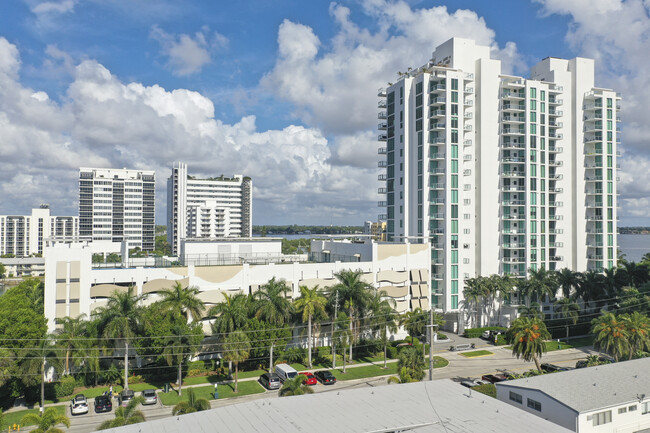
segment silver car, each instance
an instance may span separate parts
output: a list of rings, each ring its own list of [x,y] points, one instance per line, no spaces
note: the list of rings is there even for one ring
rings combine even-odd
[[[154,389],[149,389],[142,391],[141,395],[143,398],[143,405],[153,405],[157,403],[157,397],[156,393]]]

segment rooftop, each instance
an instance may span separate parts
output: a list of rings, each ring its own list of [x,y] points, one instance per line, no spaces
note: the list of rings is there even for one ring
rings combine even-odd
[[[577,412],[586,412],[638,400],[641,395],[645,396],[650,390],[650,376],[648,372],[650,365],[650,358],[643,358],[635,360],[627,361],[604,365],[567,371],[498,383],[496,387],[512,387],[539,390]]]
[[[346,390],[335,390],[296,397],[268,398],[221,407],[207,411],[106,430],[115,433],[142,433],[175,432],[212,433],[218,428],[232,433],[249,432],[267,433],[276,432],[290,433],[299,432],[323,433],[338,432],[373,432],[460,433],[520,432],[523,424],[529,433],[557,433],[570,431],[534,415],[529,414],[498,400],[469,390],[449,380]]]

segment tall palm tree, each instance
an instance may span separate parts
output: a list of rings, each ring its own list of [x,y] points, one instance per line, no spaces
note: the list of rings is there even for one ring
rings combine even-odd
[[[402,348],[400,351],[397,365],[399,373],[399,378],[392,377],[388,379],[388,383],[396,382],[401,383],[418,382],[422,380],[425,375],[424,371],[425,365],[424,355],[414,347],[407,346]]]
[[[650,279],[649,268],[647,264],[645,263],[638,264],[634,262],[624,263],[624,267],[628,275],[629,280],[629,284],[633,286],[638,288]]]
[[[475,327],[481,327],[480,318],[480,305],[484,292],[483,288],[484,282],[483,277],[479,276],[480,277],[466,279],[464,285],[463,296],[465,300],[466,307],[469,311],[473,306],[475,309]]]
[[[529,277],[528,281],[530,293],[536,296],[541,302],[546,296],[550,299],[554,299],[557,291],[557,283],[555,279],[555,274],[553,271],[549,271],[542,267],[542,268],[536,270],[532,269],[529,270]]]
[[[387,350],[389,334],[393,334],[398,332],[398,324],[399,316],[394,309],[396,302],[391,298],[387,298],[386,291],[377,291],[372,295],[369,303],[370,317],[370,325],[372,330],[375,334],[382,341],[384,348],[384,368],[387,368]]]
[[[87,333],[86,332],[86,326],[85,313],[76,318],[67,317],[57,320],[60,327],[55,331],[56,337],[57,345],[65,350],[65,361],[63,373],[69,375],[71,370],[70,361],[71,354],[73,358],[71,363],[74,365],[83,358],[79,355],[83,355],[80,350],[86,342]]]
[[[514,321],[508,331],[512,337],[514,342],[512,349],[513,356],[524,359],[527,362],[534,361],[537,368],[540,373],[542,372],[539,360],[546,351],[546,347],[545,340],[550,339],[550,334],[542,320],[536,318],[520,317]]]
[[[288,297],[290,289],[284,280],[276,280],[274,276],[269,282],[260,288],[254,295],[257,305],[256,317],[276,326],[282,326],[290,321],[293,307]]]
[[[343,373],[346,373],[346,364],[347,366],[346,358],[347,348],[350,343],[352,336],[352,332],[349,326],[350,319],[345,312],[338,313],[338,315],[333,324],[334,328],[333,339],[336,343],[336,345],[342,348],[343,358]],[[332,356],[336,357],[336,353]]]
[[[55,335],[49,334],[43,337],[39,342],[33,345],[35,347],[23,349],[19,354],[18,359],[21,359],[20,368],[25,375],[32,376],[40,375],[41,395],[40,407],[44,408],[45,384],[46,366],[54,367],[55,370],[61,367],[60,349],[56,347]]]
[[[307,378],[305,375],[299,374],[294,378],[285,380],[279,392],[279,397],[290,396],[294,396],[314,393],[314,390],[309,386],[304,383]]]
[[[585,312],[590,305],[590,303],[602,297],[604,292],[603,275],[594,271],[588,271],[583,273],[577,287],[577,296],[583,301]]]
[[[63,429],[56,427],[57,425],[61,424],[68,428],[70,427],[70,421],[68,417],[64,415],[60,415],[54,406],[45,409],[42,415],[31,413],[23,416],[20,422],[21,425],[36,425],[37,427],[30,431],[36,433],[64,433]]]
[[[650,349],[650,319],[645,315],[637,311],[630,314],[625,314],[620,317],[628,333],[629,355],[630,360],[638,351],[642,351]]]
[[[205,305],[198,297],[200,291],[198,287],[193,287],[183,288],[180,282],[176,281],[171,289],[163,290],[158,293],[163,297],[159,302],[164,311],[169,311],[176,315],[184,315],[188,320],[196,321],[200,319],[204,311]]]
[[[294,306],[297,312],[302,313],[302,323],[308,322],[308,360],[309,368],[312,368],[312,353],[313,349],[312,332],[312,319],[315,314],[325,314],[325,307],[327,303],[327,299],[322,293],[317,286],[311,289],[305,286],[300,286],[301,296],[294,302]]]
[[[249,339],[243,331],[239,330],[231,333],[227,336],[223,344],[224,353],[223,354],[223,360],[234,363],[235,367],[235,386],[234,393],[238,393],[238,369],[239,363],[243,362],[249,357],[251,346]]]
[[[130,286],[126,292],[115,291],[109,298],[106,306],[97,309],[94,313],[95,316],[100,318],[103,330],[102,335],[105,341],[121,340],[125,344],[124,359],[124,389],[128,389],[128,367],[129,349],[131,340],[138,335],[142,326],[143,307],[139,304],[144,298],[144,296],[135,295],[133,286]]]
[[[404,327],[411,338],[411,343],[413,343],[415,337],[419,336],[424,334],[424,331],[428,322],[428,315],[420,308],[416,308],[415,310],[409,311],[402,315],[401,321],[401,325]]]
[[[566,336],[567,342],[569,337],[569,321],[571,321],[575,327],[578,320],[580,308],[572,299],[567,297],[563,297],[555,302],[555,311],[560,312],[567,322],[566,323]]]
[[[524,317],[541,319],[543,318],[543,314],[541,310],[541,306],[536,302],[534,302],[528,306],[522,306],[518,307],[517,311],[518,313],[518,317]]]
[[[103,430],[139,423],[146,421],[144,413],[136,408],[140,403],[141,405],[144,401],[143,397],[139,396],[129,401],[126,407],[118,407],[115,411],[115,415],[114,419],[104,421],[99,425],[98,430]]]
[[[223,293],[224,300],[210,308],[208,312],[208,317],[215,317],[212,327],[212,331],[216,334],[228,334],[236,330],[244,327],[248,319],[249,305],[250,301],[248,296],[240,293],[233,295]]]
[[[564,268],[560,270],[555,272],[555,278],[557,283],[562,290],[564,298],[568,298],[572,295],[572,291],[577,285],[579,280],[577,273],[568,268]]]
[[[506,299],[509,299],[514,290],[516,280],[510,276],[506,274],[502,275],[495,275],[496,281],[498,285],[498,292],[497,296],[498,304],[498,320],[497,325],[500,326],[501,324],[501,309]]]
[[[178,374],[177,378],[178,384],[178,395],[182,396],[182,364],[184,360],[188,358],[197,351],[199,346],[196,333],[191,333],[191,331],[187,326],[175,325],[171,331],[171,335],[167,337],[166,346],[162,352],[169,366],[176,364],[178,365]]]
[[[349,270],[343,270],[333,275],[339,280],[339,283],[332,288],[332,292],[336,297],[341,307],[347,309],[348,313],[350,331],[349,354],[350,361],[352,361],[353,347],[355,333],[354,330],[355,325],[365,314],[371,293],[375,290],[372,285],[363,281],[362,278],[363,272],[360,270],[355,271]]]
[[[601,350],[613,356],[617,362],[622,355],[628,350],[629,344],[629,333],[625,325],[624,321],[620,320],[614,313],[606,312],[598,318],[592,319],[592,328],[591,332],[595,334],[594,346],[597,350]]]
[[[204,398],[198,398],[195,393],[194,389],[189,388],[187,392],[188,399],[180,402],[175,405],[172,411],[173,416],[203,411],[210,409],[211,406],[209,401]]]

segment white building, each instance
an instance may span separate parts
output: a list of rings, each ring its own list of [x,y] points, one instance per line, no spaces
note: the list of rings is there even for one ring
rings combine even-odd
[[[172,168],[172,174],[168,180],[167,203],[167,231],[168,241],[172,248],[172,254],[178,254],[180,250],[181,239],[189,238],[252,237],[252,182],[250,178],[239,175],[235,175],[230,178],[222,176],[216,178],[200,179],[187,175],[187,165],[183,163],[176,163]]]
[[[562,372],[497,383],[497,398],[502,401],[576,432],[608,432],[629,433],[650,431],[650,376],[647,372],[650,368],[650,358],[640,359]]]
[[[251,248],[257,254],[234,264],[206,265],[190,255],[190,263],[172,262],[162,259],[145,259],[128,259],[122,263],[106,264],[92,263],[92,255],[97,252],[93,243],[53,244],[45,250],[45,313],[50,329],[54,329],[56,319],[68,316],[75,317],[84,314],[89,317],[93,310],[106,304],[107,299],[115,291],[125,291],[132,285],[138,295],[148,295],[148,302],[153,302],[160,290],[171,288],[177,281],[184,287],[195,286],[200,288],[199,298],[205,302],[207,308],[222,301],[224,293],[253,293],[273,278],[285,280],[291,289],[291,297],[300,297],[300,286],[327,288],[339,283],[334,274],[342,270],[362,270],[363,280],[387,292],[387,296],[395,299],[396,310],[401,313],[413,308],[428,306],[430,255],[426,244],[380,243],[368,240],[360,243],[329,241],[329,251],[337,252],[336,243],[342,244],[339,253],[325,261],[283,263],[281,258],[273,261],[273,241],[255,243]],[[237,250],[245,249],[253,242],[243,239]],[[192,251],[204,251],[204,244],[194,243]],[[237,241],[217,242],[217,247],[230,243],[232,252]],[[268,261],[259,265],[263,251],[268,250]],[[203,317],[205,325],[208,319]]]
[[[79,219],[75,216],[52,216],[48,205],[41,205],[38,209],[32,209],[31,215],[24,216],[12,215],[0,215],[0,255],[13,255],[17,257],[24,257],[36,254],[43,254],[44,240],[52,237],[65,238],[73,238],[79,236]]]
[[[620,98],[614,91],[595,87],[593,59],[578,58],[570,60],[546,58],[533,67],[530,79],[502,74],[501,61],[490,58],[490,48],[466,39],[454,38],[437,47],[428,64],[400,75],[397,82],[379,91],[379,141],[386,143],[379,150],[379,166],[386,170],[378,177],[386,185],[378,190],[387,197],[378,204],[387,211],[379,218],[386,220],[388,241],[406,238],[430,243],[432,251],[432,286],[434,303],[452,322],[463,306],[464,279],[498,273],[524,277],[529,269],[558,269],[566,267],[576,271],[599,270],[616,266],[617,222],[616,175]]]
[[[79,235],[83,238],[91,239],[95,241],[106,241],[119,242],[126,239],[130,248],[140,248],[144,250],[153,250],[155,246],[155,171],[117,169],[89,168],[80,168],[79,179]]]

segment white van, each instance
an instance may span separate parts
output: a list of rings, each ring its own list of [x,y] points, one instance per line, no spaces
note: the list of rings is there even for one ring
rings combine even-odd
[[[283,382],[288,379],[292,379],[296,377],[298,373],[294,368],[287,364],[277,364],[275,367],[275,373],[280,379]]]

